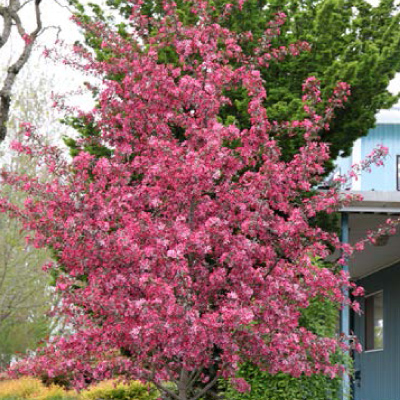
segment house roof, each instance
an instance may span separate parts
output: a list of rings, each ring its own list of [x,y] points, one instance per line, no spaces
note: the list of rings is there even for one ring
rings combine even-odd
[[[362,212],[383,213],[400,214],[400,191],[351,191],[352,194],[357,194],[362,196],[364,200],[360,201],[354,202],[350,205],[346,207],[342,208],[341,212]]]
[[[353,203],[346,207],[342,208],[341,212],[347,212],[349,216],[349,243],[353,244],[366,237],[368,231],[376,229],[381,225],[389,218],[396,219],[400,217],[400,192],[392,192],[366,191],[364,192],[351,192],[363,195],[363,200]],[[362,252],[357,252],[349,261],[349,268],[351,276],[355,279],[361,278],[371,274],[379,270],[390,266],[400,262],[400,233],[398,232],[394,235],[389,237],[387,242],[384,241],[378,245],[368,243]]]

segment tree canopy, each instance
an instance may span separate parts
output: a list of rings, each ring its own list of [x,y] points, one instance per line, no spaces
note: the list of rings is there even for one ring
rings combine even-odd
[[[63,295],[62,310],[74,325],[74,334],[53,340],[33,358],[13,367],[18,372],[52,377],[63,376],[80,388],[91,382],[117,375],[151,381],[173,400],[198,400],[214,386],[220,377],[230,378],[239,390],[249,390],[249,385],[234,374],[246,360],[272,373],[282,371],[296,376],[320,373],[335,377],[343,367],[334,362],[331,356],[348,348],[340,338],[320,336],[300,324],[301,310],[322,297],[339,306],[350,303],[343,290],[354,289],[354,296],[361,292],[340,269],[342,258],[329,269],[314,262],[327,257],[336,248],[343,252],[343,258],[352,252],[350,245],[342,245],[335,233],[329,233],[311,222],[318,211],[333,213],[352,196],[341,196],[337,185],[326,191],[315,193],[314,186],[323,180],[330,147],[319,137],[332,121],[335,110],[341,109],[351,93],[347,83],[338,82],[326,99],[317,78],[311,76],[303,82],[301,100],[305,118],[274,121],[268,117],[264,76],[265,60],[284,49],[272,46],[287,17],[279,12],[266,25],[261,41],[226,27],[224,23],[247,4],[241,0],[225,6],[223,12],[216,12],[211,1],[187,2],[194,21],[182,24],[180,8],[172,1],[164,1],[164,15],[149,16],[145,4],[140,0],[132,2],[131,26],[126,26],[127,37],[106,24],[77,20],[99,40],[106,58],[100,60],[83,46],[75,45],[74,52],[84,70],[102,78],[98,94],[98,106],[79,115],[96,134],[83,135],[75,142],[77,149],[108,149],[107,158],[82,150],[71,160],[65,159],[57,148],[45,144],[30,123],[24,125],[26,140],[13,142],[14,150],[38,159],[49,170],[49,182],[5,170],[1,172],[2,182],[28,195],[22,207],[3,196],[0,209],[21,220],[25,229],[32,231],[31,245],[52,248],[59,263],[46,265],[56,278],[56,288]],[[247,97],[246,127],[237,119],[229,121],[220,116],[236,101],[229,94],[242,93]],[[290,159],[283,156],[285,135],[300,137],[303,144]],[[363,165],[378,163],[388,149],[379,148]],[[285,49],[295,55],[305,50],[303,42]],[[245,51],[255,40],[256,47],[251,55]],[[172,53],[173,61],[165,62],[166,53]]]

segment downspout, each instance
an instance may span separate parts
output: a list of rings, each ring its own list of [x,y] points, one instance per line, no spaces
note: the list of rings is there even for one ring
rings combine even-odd
[[[346,304],[341,311],[341,321],[340,325],[341,331],[345,338],[348,338],[350,334],[350,307]],[[341,400],[348,400],[351,398],[350,385],[350,374],[347,367],[343,374],[342,381]],[[342,243],[349,243],[349,215],[346,211],[341,214],[341,239]],[[349,273],[349,267],[346,261],[346,264],[342,268],[345,272]],[[349,297],[349,293],[348,289],[344,289],[344,294],[347,299]]]

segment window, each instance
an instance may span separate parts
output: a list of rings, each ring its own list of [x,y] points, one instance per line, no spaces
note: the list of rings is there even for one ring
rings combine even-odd
[[[397,191],[400,191],[400,155],[397,155],[396,158],[396,183]]]
[[[365,297],[365,350],[383,350],[383,329],[384,325],[383,318],[383,292],[378,292]]]

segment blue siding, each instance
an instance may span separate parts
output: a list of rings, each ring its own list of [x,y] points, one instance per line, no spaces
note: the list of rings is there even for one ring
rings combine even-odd
[[[338,167],[338,171],[340,175],[342,175],[346,174],[350,171],[352,164],[352,158],[351,156],[343,158],[341,157],[339,157],[335,162],[336,166]]]
[[[380,351],[363,352],[361,355],[355,355],[355,370],[361,370],[361,380],[355,383],[355,400],[400,400],[400,264],[380,271],[357,282],[365,288],[367,294],[383,290],[384,324],[384,349]],[[356,316],[354,320],[354,330],[356,335],[364,346],[364,316]]]
[[[396,155],[400,155],[400,124],[382,124],[373,129],[371,129],[367,136],[362,138],[362,149],[361,156],[363,160],[368,156],[377,145],[382,144],[389,148],[389,156],[386,158],[384,167],[373,167],[370,173],[364,172],[362,173],[361,184],[361,190],[392,191],[396,191]]]
[[[361,178],[361,190],[366,191],[374,190],[377,191],[396,191],[396,156],[400,154],[400,124],[380,124],[375,128],[370,130],[367,136],[361,138],[361,160],[364,160],[378,145],[382,144],[389,148],[389,154],[385,161],[385,165],[381,167],[372,166],[371,172],[362,171]],[[349,171],[353,162],[352,156],[344,158],[338,158],[335,163],[339,168],[340,174],[347,174]]]

